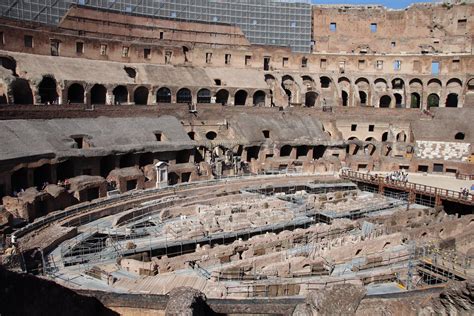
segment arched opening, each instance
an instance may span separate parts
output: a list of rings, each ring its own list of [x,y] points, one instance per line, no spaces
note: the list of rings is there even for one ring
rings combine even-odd
[[[296,151],[297,159],[301,158],[302,157],[307,157],[309,151],[309,147],[304,145],[301,145],[296,147]]]
[[[284,145],[280,150],[280,157],[289,157],[291,153],[292,149],[293,148],[289,145]]]
[[[181,88],[177,93],[177,103],[191,103],[192,101],[192,97],[191,92],[190,90],[186,88]]]
[[[402,98],[401,94],[397,93],[394,94],[394,95],[396,103],[396,107],[399,108],[403,107],[402,106]]]
[[[392,80],[392,89],[403,89],[404,87],[404,81],[402,79],[398,78]]]
[[[195,132],[191,131],[187,133],[189,138],[192,140],[195,140]]]
[[[33,104],[33,94],[28,81],[24,79],[17,78],[11,83],[11,87],[13,98],[13,103],[16,104]]]
[[[44,77],[38,86],[38,91],[40,98],[40,102],[44,104],[52,104],[57,103],[58,97],[56,80],[54,78],[47,76],[48,77]]]
[[[134,156],[132,153],[130,153],[120,156],[119,165],[120,168],[132,167],[133,166],[135,161]]]
[[[75,83],[68,87],[68,102],[71,103],[81,104],[84,103],[84,88],[81,84]]]
[[[253,105],[256,106],[261,106],[261,107],[265,106],[265,100],[266,96],[265,92],[259,90],[255,92],[253,96]]]
[[[361,106],[366,106],[367,104],[367,96],[366,92],[362,91],[359,91],[359,95],[360,101]]]
[[[19,192],[23,189],[27,189],[28,187],[28,172],[27,168],[22,168],[18,170],[17,170],[11,174],[11,181],[12,191],[15,192]]]
[[[385,95],[380,98],[379,107],[382,108],[389,108],[390,106],[391,101],[391,97],[387,95]]]
[[[246,104],[246,100],[248,95],[246,91],[242,90],[238,90],[240,91],[237,91],[234,98],[235,100],[235,105],[238,106],[242,106]]]
[[[137,88],[136,88],[134,92],[134,103],[137,105],[146,105],[148,102],[148,96],[149,92],[148,88],[144,87],[145,86],[141,86]]]
[[[404,131],[401,131],[401,132],[397,134],[396,138],[397,142],[406,142],[407,137]]]
[[[306,92],[305,97],[305,106],[308,107],[313,107],[316,105],[317,97],[318,99],[318,95],[316,92],[312,92]]]
[[[156,95],[156,102],[159,103],[171,103],[171,91],[170,89],[166,87],[161,87],[163,88],[158,89]]]
[[[439,103],[440,99],[438,95],[433,93],[429,95],[427,100],[428,104],[428,108],[435,107],[439,107]]]
[[[348,106],[348,94],[347,92],[343,90],[342,93],[341,98],[342,96],[342,106]]]
[[[259,156],[260,148],[260,146],[251,146],[253,147],[248,147],[246,148],[247,152],[247,162],[251,162],[252,158],[253,159],[257,160]]]
[[[421,102],[421,98],[419,94],[415,92],[413,93],[411,93],[411,102],[410,107],[413,108],[420,108]]]
[[[14,76],[17,76],[16,71],[16,61],[14,58],[10,57],[0,57],[0,66],[11,71]]]
[[[365,144],[364,150],[365,154],[372,156],[375,153],[376,149],[375,145],[371,144],[367,144],[366,146]]]
[[[384,142],[388,141],[388,132],[384,132],[382,135],[382,139],[381,137],[382,142]]]
[[[185,46],[183,46],[182,49],[184,58],[184,62],[188,62],[189,60],[188,56],[189,52],[189,48]]]
[[[323,158],[326,150],[326,146],[320,145],[313,147],[313,159],[317,160],[318,159]]]
[[[219,104],[226,105],[228,101],[229,96],[229,92],[223,88],[216,93],[216,103]]]
[[[120,85],[113,89],[114,100],[115,104],[119,105],[128,102],[128,91],[126,87],[122,85]]]
[[[202,89],[198,91],[197,96],[197,103],[211,103],[211,93],[209,89]]]
[[[291,103],[292,96],[292,92],[288,89],[284,89],[285,92],[287,96],[289,104],[290,103]]]
[[[457,107],[458,105],[458,94],[454,93],[449,93],[446,100],[446,107]]]
[[[468,91],[474,91],[474,78],[472,79],[470,79],[467,84]]]
[[[91,89],[91,103],[94,104],[105,104],[106,102],[106,89],[103,85],[97,84],[95,84]]]
[[[352,143],[353,144],[349,144],[346,148],[346,153],[352,155],[357,155],[358,153],[360,148],[359,145]]]
[[[455,138],[455,140],[464,140],[465,138],[465,134],[461,132],[457,132],[459,133],[456,133]]]
[[[49,164],[45,164],[35,169],[34,168],[33,176],[34,182],[34,186],[40,191],[45,184],[50,184],[51,182],[51,165]]]
[[[321,88],[329,88],[331,83],[331,79],[325,76],[323,76],[320,78]]]

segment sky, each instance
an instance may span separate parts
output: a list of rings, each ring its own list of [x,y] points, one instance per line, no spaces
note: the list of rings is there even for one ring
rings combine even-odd
[[[435,2],[435,0],[426,0],[422,1],[412,0],[311,0],[315,4],[361,4],[359,5],[372,4],[383,5],[389,8],[398,9],[405,8],[411,4],[417,2]]]

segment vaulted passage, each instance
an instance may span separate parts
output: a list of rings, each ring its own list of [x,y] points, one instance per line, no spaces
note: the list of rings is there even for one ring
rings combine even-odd
[[[191,103],[192,101],[192,97],[191,92],[190,90],[186,88],[181,88],[177,93],[177,103]]]
[[[306,92],[305,97],[305,106],[308,107],[313,107],[317,104],[316,103],[318,97],[318,94],[315,92]]]
[[[106,102],[106,96],[107,92],[106,88],[102,85],[98,84],[96,84],[92,87],[91,92],[91,103],[94,104],[105,104]]]
[[[50,104],[57,103],[58,99],[57,87],[56,80],[50,77],[43,77],[43,79],[42,80],[38,86],[38,93],[40,96],[40,102],[44,104]]]
[[[235,105],[238,106],[242,106],[246,104],[246,100],[248,95],[246,91],[242,90],[239,90],[235,95]]]
[[[383,95],[380,99],[379,107],[382,108],[386,108],[390,107],[391,99],[391,97],[386,95],[384,97]]]
[[[446,103],[446,107],[458,107],[458,95],[455,93],[451,93],[447,96]]]
[[[253,96],[253,105],[256,106],[265,106],[265,99],[266,95],[264,91],[258,90],[260,91],[256,91]]]
[[[18,78],[12,82],[11,87],[13,99],[13,103],[16,104],[33,104],[33,94],[29,84],[27,80]]]
[[[116,105],[118,105],[123,104],[128,102],[128,91],[126,87],[121,85],[120,85],[113,89],[114,101]]]
[[[163,88],[158,89],[156,96],[156,102],[159,103],[171,103],[171,93],[170,89],[166,87],[161,87]]]
[[[73,83],[68,89],[68,102],[71,103],[81,104],[84,103],[84,87],[81,85],[77,83]]]
[[[223,105],[227,104],[229,97],[229,93],[227,90],[223,89],[221,90],[219,90],[216,94],[216,102],[217,104],[221,104]]]
[[[209,89],[202,89],[198,91],[197,98],[197,103],[211,103],[211,93]]]
[[[134,101],[136,105],[146,105],[148,102],[148,96],[149,92],[148,88],[141,86],[136,89],[134,93]]]

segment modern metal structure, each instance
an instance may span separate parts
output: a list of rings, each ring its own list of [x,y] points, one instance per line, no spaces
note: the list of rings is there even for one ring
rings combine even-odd
[[[100,9],[119,11],[128,14],[134,14],[152,16],[163,18],[212,23],[221,23],[237,25],[241,28],[251,43],[265,45],[290,46],[294,52],[309,52],[311,48],[311,0],[306,0],[1,0],[0,5],[0,15],[12,18],[39,22],[49,24],[57,24],[72,3]]]

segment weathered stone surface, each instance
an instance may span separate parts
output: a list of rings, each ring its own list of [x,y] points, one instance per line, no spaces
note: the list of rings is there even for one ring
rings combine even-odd
[[[211,315],[215,314],[211,310],[206,303],[206,296],[201,292],[195,289],[187,287],[180,287],[172,290],[169,294],[169,300],[166,309],[165,314],[168,316],[183,316],[206,315]]]
[[[324,290],[310,292],[306,300],[306,305],[310,307],[312,314],[310,315],[355,315],[356,310],[366,293],[365,287],[351,284],[345,284],[341,285],[335,285]]]
[[[421,310],[419,314],[424,316],[436,314],[437,315],[472,315],[474,311],[474,282],[470,281],[462,282],[453,282],[448,283],[448,284],[443,292],[441,292],[439,296],[430,300]]]

